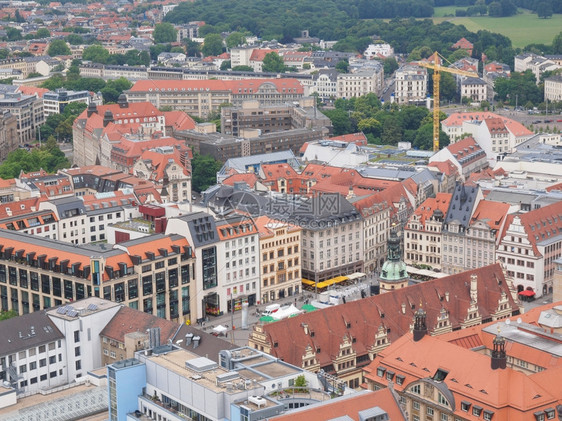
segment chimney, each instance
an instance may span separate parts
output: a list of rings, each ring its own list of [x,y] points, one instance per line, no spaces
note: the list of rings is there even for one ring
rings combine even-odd
[[[413,333],[413,338],[415,342],[420,340],[427,334],[426,317],[426,313],[421,306],[421,302],[419,309],[416,311],[415,316],[414,326]]]
[[[88,104],[87,111],[87,116],[88,118],[92,116],[95,113],[97,113],[97,108],[96,104],[92,101]]]
[[[197,348],[199,346],[201,339],[201,337],[199,336],[194,336],[193,339],[193,349]]]
[[[123,93],[119,95],[117,103],[118,104],[120,108],[128,108],[128,103],[126,95]]]
[[[477,281],[478,279],[476,274],[472,274],[471,276],[470,287],[470,292],[471,302],[472,302],[476,303],[477,301],[478,294],[477,285]]]
[[[401,307],[402,309],[402,314],[405,314],[406,312],[406,307],[405,303],[402,303]]]
[[[104,114],[103,121],[103,127],[107,127],[108,124],[113,122],[114,121],[113,114],[110,110],[106,110]]]
[[[445,293],[445,298],[447,302],[449,302],[450,296],[449,292],[447,290]]]
[[[507,360],[505,348],[505,339],[500,334],[500,329],[498,325],[498,332],[496,336],[493,341],[493,347],[491,361],[491,367],[493,370],[500,369],[505,369]]]
[[[193,333],[189,333],[185,335],[185,345],[186,347],[192,344],[192,339],[194,335]]]

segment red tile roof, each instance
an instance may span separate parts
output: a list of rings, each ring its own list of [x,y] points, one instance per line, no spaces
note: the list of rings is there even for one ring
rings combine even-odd
[[[366,146],[368,143],[366,136],[361,132],[358,133],[348,134],[329,138],[329,140],[334,140],[352,143],[354,143],[360,146]]]
[[[176,335],[174,334],[180,329],[180,324],[137,310],[124,306],[119,309],[119,310],[100,333],[100,336],[109,338],[119,342],[124,343],[126,334],[136,332],[146,333],[149,328],[160,328],[160,343],[165,344]]]
[[[501,238],[503,239],[507,230],[515,217],[519,218],[524,229],[528,239],[532,246],[536,256],[541,256],[537,247],[537,243],[557,236],[562,230],[562,201],[524,213],[508,215],[506,220],[504,229]]]
[[[324,402],[320,405],[314,405],[295,411],[275,417],[269,418],[272,421],[304,421],[323,420],[342,419],[357,421],[363,420],[359,416],[359,412],[370,409],[374,407],[379,407],[387,413],[391,421],[408,420],[400,407],[398,395],[391,388],[386,388],[375,392],[367,391],[350,395]]]
[[[267,49],[257,49],[257,48],[253,50],[249,60],[252,61],[263,61],[266,55],[273,52],[277,52],[279,50]]]
[[[42,98],[45,93],[50,92],[48,89],[31,86],[25,86],[23,85],[18,87],[18,92],[25,95],[37,95],[37,97]]]
[[[416,215],[416,221],[420,223],[423,231],[425,228],[425,221],[433,216],[433,213],[438,209],[442,211],[444,216],[446,214],[451,200],[452,194],[448,193],[437,193],[436,197],[427,199],[415,210],[414,215]]]
[[[230,176],[224,180],[223,180],[222,184],[227,185],[234,186],[234,183],[239,182],[245,182],[250,188],[254,188],[256,183],[258,179],[257,175],[253,173],[238,173]]]
[[[471,275],[476,275],[478,292],[477,301],[479,312],[483,319],[489,318],[497,309],[502,294],[506,294],[510,305],[514,311],[519,311],[518,303],[514,301],[500,265],[495,264],[484,267],[414,285],[382,294],[290,318],[262,326],[267,342],[272,346],[271,354],[297,366],[302,366],[302,358],[308,346],[322,351],[316,355],[321,367],[332,364],[332,356],[337,355],[342,338],[347,335],[356,339],[353,348],[359,356],[366,355],[368,349],[376,343],[375,335],[381,325],[388,331],[388,338],[393,342],[410,330],[416,308],[421,301],[427,314],[427,321],[429,332],[436,328],[442,310],[446,311],[453,329],[460,328],[460,324],[468,317],[468,309],[471,304],[470,290],[465,285],[470,285]],[[303,324],[308,325],[308,331],[320,332],[313,337],[303,329]],[[273,348],[274,342],[279,345]],[[448,302],[446,292],[450,298]]]
[[[486,200],[481,200],[474,211],[472,218],[471,223],[480,220],[488,224],[491,229],[496,231],[496,239],[500,236],[510,208],[510,205],[506,203],[497,202]]]

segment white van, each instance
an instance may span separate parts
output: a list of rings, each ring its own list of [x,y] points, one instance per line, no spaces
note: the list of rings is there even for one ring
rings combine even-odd
[[[270,316],[279,310],[281,306],[279,305],[281,304],[271,304],[270,306],[269,304],[261,314],[261,316]]]

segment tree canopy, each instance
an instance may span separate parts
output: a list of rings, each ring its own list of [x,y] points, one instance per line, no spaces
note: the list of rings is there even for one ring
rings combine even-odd
[[[215,56],[220,55],[223,51],[223,40],[220,34],[211,33],[205,36],[203,45],[201,50],[205,56]]]
[[[285,65],[283,60],[277,52],[273,51],[265,55],[263,60],[262,67],[263,72],[269,72],[280,73],[285,70]]]
[[[82,59],[86,61],[91,61],[95,63],[106,64],[110,56],[109,51],[100,45],[92,45],[85,48],[82,55]]]
[[[175,42],[177,38],[177,31],[172,24],[166,22],[156,24],[154,30],[153,34],[153,38],[156,43],[166,43]]]
[[[211,155],[205,155],[195,154],[191,163],[192,165],[192,181],[193,191],[201,192],[205,190],[210,186],[216,184],[216,178],[217,172],[221,169],[222,165],[219,161],[216,161]]]
[[[0,166],[0,178],[7,179],[17,177],[23,169],[24,172],[36,171],[43,169],[50,173],[56,172],[58,170],[70,166],[70,163],[58,146],[54,137],[52,135],[43,146],[34,148],[30,151],[23,149],[18,149],[9,153],[6,159]]]
[[[70,49],[65,41],[61,39],[57,39],[57,40],[52,41],[47,50],[47,54],[52,57],[58,56],[61,55],[68,55],[72,54]]]

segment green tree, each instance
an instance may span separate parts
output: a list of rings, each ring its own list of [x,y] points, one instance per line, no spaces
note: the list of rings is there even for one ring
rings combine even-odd
[[[433,127],[432,123],[427,123],[419,128],[416,133],[415,139],[412,146],[424,150],[432,150],[433,146]],[[439,133],[439,137],[440,149],[448,145],[450,141],[448,137],[441,129]]]
[[[489,16],[494,17],[501,17],[502,15],[502,8],[501,4],[497,1],[494,1],[488,5],[488,12]]]
[[[203,45],[201,51],[206,56],[215,56],[220,55],[223,51],[223,40],[220,34],[214,34],[212,33],[205,36]]]
[[[271,52],[266,54],[263,60],[262,70],[265,72],[281,73],[285,70],[285,66],[283,60],[277,52]]]
[[[23,38],[22,33],[21,31],[17,29],[12,27],[8,27],[7,29],[6,27],[6,37],[8,41],[15,41],[22,40]]]
[[[365,134],[372,134],[373,138],[377,138],[381,136],[382,132],[382,125],[379,121],[372,117],[363,119],[358,122],[358,129]]]
[[[395,58],[393,57],[388,57],[384,59],[383,63],[383,67],[385,75],[390,75],[394,73],[398,68],[399,66]]]
[[[383,125],[382,140],[385,144],[396,145],[401,141],[402,137],[402,128],[399,119],[393,115],[389,115],[384,121]]]
[[[552,46],[553,54],[562,54],[562,32],[560,32],[553,40]]]
[[[100,45],[92,45],[86,48],[85,48],[82,55],[82,59],[85,61],[91,61],[95,63],[106,64],[110,56],[109,51]]]
[[[536,7],[536,11],[539,18],[543,18],[544,19],[552,17],[553,12],[552,9],[551,4],[545,1],[541,2],[539,2]]]
[[[76,34],[70,34],[66,37],[66,40],[69,44],[74,45],[80,45],[84,43],[84,39],[80,35]]]
[[[244,33],[235,31],[237,32],[233,32],[226,37],[226,44],[228,48],[231,48],[236,47],[242,45],[246,42],[246,38]]]
[[[47,54],[52,57],[63,55],[68,55],[72,54],[70,49],[65,41],[61,39],[57,39],[57,40],[52,41],[47,50]]]
[[[122,77],[115,80],[111,80],[107,82],[105,87],[101,91],[105,103],[109,103],[116,102],[120,94],[132,87],[132,83],[128,80]]]
[[[254,70],[251,66],[243,65],[238,65],[240,66],[235,66],[231,69],[234,71],[240,71],[249,72],[253,72]]]
[[[452,74],[445,72],[441,72],[440,85],[439,84],[440,98],[443,100],[449,100],[453,101],[456,96],[456,91],[457,87],[456,83],[455,78]]]
[[[44,76],[40,73],[36,72],[32,72],[28,74],[27,79],[29,79]]]
[[[52,143],[46,144],[39,148],[34,148],[30,151],[23,149],[18,149],[9,153],[6,159],[0,166],[0,177],[6,179],[17,177],[23,169],[23,172],[36,171],[42,168],[46,171],[50,173],[54,172],[62,168],[69,167],[70,163],[63,153],[58,147],[55,140],[54,145]]]
[[[342,109],[336,109],[330,110],[323,110],[322,113],[327,116],[330,120],[333,127],[334,135],[339,135],[351,133],[353,132],[353,126],[350,118],[348,112]]]
[[[41,28],[37,30],[35,37],[41,39],[50,37],[51,35],[49,30],[45,28]]]
[[[3,48],[4,49],[0,49],[0,60],[6,59],[10,54],[10,50]]]
[[[192,182],[193,190],[200,192],[204,191],[210,186],[216,184],[216,178],[217,172],[221,169],[222,165],[220,162],[215,160],[212,156],[195,154],[195,155],[191,163],[192,165]]]
[[[347,60],[340,60],[336,65],[336,70],[341,73],[347,73],[348,71],[349,64]]]
[[[190,57],[200,56],[201,49],[200,44],[194,41],[187,38],[183,40],[186,47],[186,55]]]
[[[172,24],[165,22],[156,24],[154,29],[153,36],[154,42],[159,43],[166,43],[175,42],[177,38],[177,31]]]
[[[25,20],[21,15],[18,8],[17,10],[16,8],[15,16],[14,18],[16,23],[21,23],[25,22]]]
[[[17,311],[13,310],[9,310],[7,311],[2,311],[0,314],[0,321],[7,320],[18,316],[19,315]]]
[[[221,63],[220,68],[220,70],[223,71],[227,70],[231,68],[231,61],[229,60],[225,60]]]
[[[294,382],[294,386],[300,388],[304,388],[307,386],[307,382],[305,377],[304,375],[301,375],[297,376]]]

